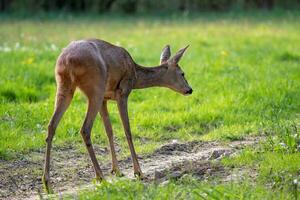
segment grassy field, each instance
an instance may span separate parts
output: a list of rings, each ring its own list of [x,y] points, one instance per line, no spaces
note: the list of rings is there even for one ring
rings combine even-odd
[[[132,198],[136,195],[160,199],[177,197],[180,192],[180,198],[197,198],[204,194],[213,199],[221,193],[228,194],[228,198],[260,199],[285,198],[293,199],[297,192],[297,186],[294,182],[299,181],[300,171],[300,135],[299,131],[300,121],[300,13],[272,13],[224,14],[212,14],[193,16],[152,17],[148,16],[135,17],[105,16],[74,17],[68,16],[55,18],[31,19],[13,19],[3,15],[0,26],[0,160],[14,159],[33,150],[45,148],[46,127],[53,110],[55,91],[54,66],[61,49],[73,40],[85,38],[100,38],[125,47],[137,63],[147,66],[158,65],[161,50],[165,44],[170,44],[173,52],[190,43],[190,47],[182,60],[181,65],[194,92],[192,96],[186,97],[164,88],[155,88],[134,91],[130,96],[129,111],[136,149],[139,154],[150,153],[161,144],[173,139],[185,140],[235,140],[250,136],[264,135],[268,138],[265,143],[254,149],[245,149],[238,157],[224,159],[221,163],[230,168],[242,167],[256,169],[259,175],[255,183],[245,181],[239,184],[229,185],[197,182],[192,176],[164,186],[150,185],[146,187],[142,183],[134,182],[127,185],[121,180],[114,183],[103,184],[90,198],[96,198],[100,194],[112,194],[120,191]],[[80,145],[84,151],[79,131],[84,119],[86,108],[86,100],[78,91],[69,109],[64,116],[55,135],[54,146],[62,146],[68,144]],[[119,157],[127,157],[129,153],[115,103],[109,103],[109,109],[117,142],[123,150]],[[107,146],[107,140],[100,120],[96,120],[93,130],[93,143]],[[162,196],[157,195],[158,191]]]

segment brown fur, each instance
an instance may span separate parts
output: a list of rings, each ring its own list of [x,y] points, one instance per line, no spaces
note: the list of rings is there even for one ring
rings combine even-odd
[[[88,108],[85,120],[81,129],[81,134],[86,146],[92,161],[96,175],[96,178],[100,180],[104,178],[98,163],[91,143],[90,136],[93,123],[98,112],[101,115],[109,141],[112,158],[112,172],[120,175],[113,140],[113,133],[107,109],[107,100],[113,100],[117,101],[118,107],[131,153],[133,162],[134,173],[139,176],[142,176],[136,153],[133,145],[128,116],[127,105],[128,97],[132,89],[138,89],[156,86],[167,87],[183,94],[191,94],[192,90],[183,75],[183,72],[178,65],[179,61],[187,47],[180,50],[174,57],[170,58],[171,54],[168,44],[164,49],[161,56],[161,65],[154,67],[143,67],[135,63],[127,51],[121,47],[116,46],[104,41],[95,39],[91,39],[71,42],[62,52],[58,58],[55,70],[55,74],[57,85],[57,92],[55,106],[55,110],[48,127],[47,147],[45,158],[45,165],[43,178],[47,191],[49,191],[49,186],[50,152],[55,131],[62,116],[67,109],[71,101],[76,88],[78,87],[88,98]]]

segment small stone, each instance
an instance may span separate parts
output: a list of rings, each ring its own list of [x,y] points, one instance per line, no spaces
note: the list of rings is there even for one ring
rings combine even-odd
[[[226,154],[226,150],[222,149],[224,150],[220,149],[222,150],[214,150],[210,156],[209,159],[210,160],[221,158]]]
[[[56,180],[60,182],[60,180],[61,182],[63,178],[61,177],[57,177]]]
[[[174,139],[170,142],[174,144],[174,143],[178,143],[178,140]]]
[[[161,179],[165,177],[165,174],[161,171],[155,171],[154,176],[155,181],[156,180]]]
[[[166,186],[169,182],[169,180],[167,180],[163,182],[162,181],[161,186]]]
[[[19,188],[23,191],[26,191],[26,186],[23,185]]]
[[[181,177],[182,176],[182,172],[178,171],[175,171],[171,173],[170,176],[171,179],[177,179]]]

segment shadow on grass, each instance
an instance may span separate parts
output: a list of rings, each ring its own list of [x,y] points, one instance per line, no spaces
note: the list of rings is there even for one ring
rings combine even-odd
[[[18,94],[14,91],[11,89],[5,89],[1,91],[0,92],[0,100],[2,100],[6,102],[27,102],[32,103],[37,102],[41,100],[43,100],[43,98],[39,96],[38,92],[29,90],[27,91],[22,92],[19,94]]]
[[[288,62],[300,62],[300,55],[294,54],[289,52],[285,52],[279,56],[278,59],[279,61]]]

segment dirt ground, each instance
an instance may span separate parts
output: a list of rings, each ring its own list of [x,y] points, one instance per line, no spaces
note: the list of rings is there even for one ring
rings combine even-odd
[[[176,179],[187,174],[192,174],[202,179],[208,179],[211,177],[218,177],[225,181],[231,181],[236,177],[240,177],[243,170],[233,172],[223,167],[219,161],[222,157],[235,155],[238,151],[246,146],[257,144],[262,138],[249,138],[244,140],[227,143],[194,141],[183,143],[177,141],[173,141],[162,146],[152,153],[139,158],[142,170],[145,176],[145,181],[154,181],[161,184],[171,178]],[[44,152],[40,151],[36,151],[17,160],[9,161],[0,160],[0,199],[39,199],[42,194],[42,185],[41,178],[43,167],[43,160]],[[67,147],[63,148],[53,148],[52,154],[51,171],[51,185],[56,193],[71,193],[79,188],[86,187],[92,187],[91,183],[94,177],[93,169],[87,153],[83,153],[74,147]],[[126,177],[133,178],[132,163],[130,157],[119,162],[121,171],[125,174]],[[106,148],[102,148],[95,146],[96,154],[102,156],[110,156],[109,152]],[[110,176],[110,162],[101,165],[105,176]]]

